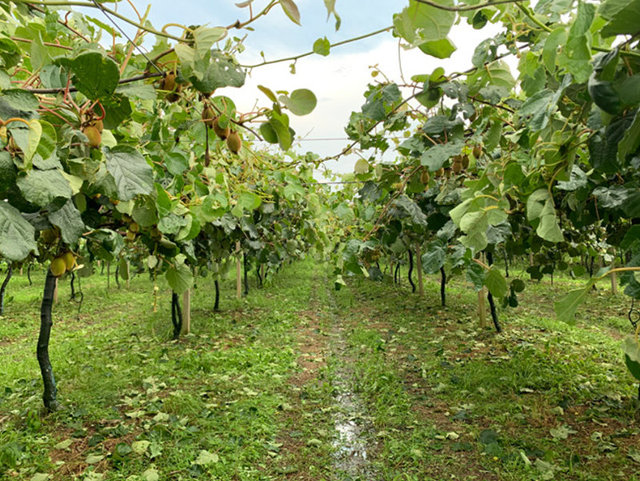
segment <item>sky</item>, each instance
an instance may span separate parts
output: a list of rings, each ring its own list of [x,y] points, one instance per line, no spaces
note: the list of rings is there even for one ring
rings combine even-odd
[[[416,49],[410,50],[399,48],[398,40],[389,32],[332,49],[331,54],[326,57],[315,54],[297,61],[295,74],[290,73],[288,62],[251,69],[245,87],[220,89],[216,93],[231,97],[240,111],[251,111],[256,104],[269,107],[271,103],[256,87],[260,84],[275,90],[294,90],[302,87],[312,90],[318,98],[318,105],[312,113],[303,117],[291,116],[291,125],[300,140],[292,147],[300,153],[312,151],[323,157],[338,154],[348,143],[344,129],[352,111],[360,109],[365,100],[363,95],[368,83],[376,82],[371,75],[371,67],[376,65],[392,80],[401,81],[400,65],[407,81],[412,75],[430,73],[438,66],[444,67],[446,72],[461,71],[470,67],[473,50],[480,41],[496,34],[497,30],[492,25],[478,32],[465,24],[453,26],[450,37],[458,49],[449,60],[440,60],[426,55]],[[365,34],[392,25],[394,15],[408,5],[408,0],[336,0],[336,9],[343,22],[336,32],[334,17],[327,19],[327,12],[323,0],[296,0],[301,16],[301,26],[294,24],[284,13],[279,5],[252,24],[254,31],[231,30],[230,35],[246,35],[245,51],[237,56],[240,63],[246,65],[262,61],[261,52],[270,60],[297,55],[311,50],[315,39],[326,37],[333,43]],[[149,19],[157,29],[168,23],[180,23],[188,25],[224,26],[249,19],[249,8],[238,8],[233,0],[152,0]],[[352,155],[326,164],[331,170],[342,173],[352,172],[357,157]],[[268,0],[253,0],[254,14],[267,4]],[[139,10],[144,11],[148,2],[133,1]],[[170,32],[180,35],[181,29],[170,28]],[[120,12],[126,13],[122,2]]]

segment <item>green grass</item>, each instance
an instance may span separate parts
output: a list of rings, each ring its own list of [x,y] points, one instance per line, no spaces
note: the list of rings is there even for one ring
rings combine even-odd
[[[312,261],[285,267],[264,289],[252,289],[248,297],[237,301],[232,280],[222,282],[222,313],[213,312],[212,279],[199,279],[192,301],[192,334],[171,342],[170,295],[165,285],[160,285],[158,312],[153,312],[153,286],[147,276],[134,277],[129,288],[106,287],[106,277],[98,275],[83,280],[84,303],[70,302],[68,280],[61,280],[51,343],[51,356],[64,410],[44,416],[41,406],[41,382],[35,354],[43,271],[33,271],[34,286],[29,286],[25,276],[15,275],[9,286],[10,301],[0,324],[0,480],[115,480],[146,481],[158,479],[365,481],[520,480],[640,480],[640,422],[636,385],[622,362],[621,340],[631,332],[626,297],[610,295],[607,282],[602,282],[579,311],[575,326],[558,322],[553,315],[553,300],[585,281],[562,278],[528,283],[518,308],[500,311],[504,334],[477,327],[477,294],[457,277],[448,286],[448,308],[440,308],[437,279],[428,277],[424,299],[410,293],[408,286],[349,278],[347,288],[334,292],[328,269]],[[361,474],[344,471],[336,461],[336,419],[349,414],[362,427],[371,467]],[[353,391],[359,404],[357,412],[345,413],[337,398],[344,389]]]
[[[106,277],[94,276],[83,281],[84,299],[82,306],[68,300],[68,283],[60,282],[60,301],[54,308],[54,325],[50,351],[63,411],[42,417],[39,372],[34,354],[39,322],[39,293],[44,273],[33,272],[34,287],[29,287],[25,279],[16,275],[8,290],[13,297],[0,324],[0,355],[3,367],[0,373],[0,479],[31,479],[35,473],[49,473],[53,479],[84,479],[88,476],[104,479],[153,479],[156,470],[162,479],[269,479],[282,469],[283,459],[277,439],[286,423],[283,413],[291,407],[289,378],[298,372],[296,328],[301,321],[298,311],[308,306],[312,288],[312,272],[306,264],[285,268],[268,289],[253,289],[247,299],[235,300],[232,282],[223,282],[222,313],[213,313],[212,280],[201,279],[193,297],[192,333],[177,342],[171,342],[170,292],[162,285],[157,313],[152,312],[152,283],[144,276],[134,278],[129,289],[106,288]],[[296,427],[304,433],[315,426],[311,421]]]

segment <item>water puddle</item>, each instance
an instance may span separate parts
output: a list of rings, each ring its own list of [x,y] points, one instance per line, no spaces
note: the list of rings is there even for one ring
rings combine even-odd
[[[348,366],[343,364],[346,357],[346,344],[343,329],[335,326],[333,332],[334,341],[333,346],[333,355],[342,361],[343,366],[336,371],[334,379],[335,401],[336,405],[334,425],[337,435],[333,443],[336,461],[335,465],[340,480],[365,480],[369,481],[373,479],[368,458],[369,445],[366,439],[366,434],[371,431],[371,427],[366,419],[364,406],[357,393],[353,392],[354,373]]]

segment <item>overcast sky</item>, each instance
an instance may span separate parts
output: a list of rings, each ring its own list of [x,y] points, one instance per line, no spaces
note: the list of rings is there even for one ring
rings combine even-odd
[[[389,32],[333,49],[329,56],[312,55],[296,62],[296,75],[290,74],[288,62],[256,68],[251,71],[245,86],[240,89],[226,88],[216,92],[231,97],[241,111],[250,111],[258,100],[260,106],[270,106],[270,101],[256,88],[260,83],[274,90],[311,89],[318,98],[318,106],[310,115],[302,117],[292,116],[292,125],[301,141],[293,147],[300,152],[312,151],[324,156],[336,155],[348,143],[344,129],[353,110],[359,110],[364,102],[363,94],[368,83],[373,82],[370,66],[377,65],[392,80],[400,81],[399,54],[398,41]],[[278,4],[267,16],[251,24],[256,30],[247,32],[246,49],[238,58],[243,65],[259,62],[263,51],[268,60],[291,56],[310,51],[315,40],[326,36],[332,43],[368,33],[392,25],[394,13],[400,12],[409,2],[405,0],[336,0],[336,9],[342,18],[341,28],[336,32],[334,17],[328,19],[323,0],[295,0],[300,9],[302,26],[296,25],[287,18]],[[180,2],[173,0],[153,0],[149,19],[157,29],[170,22],[194,25],[226,26],[248,18],[248,8],[236,8],[234,0],[192,0]],[[414,74],[431,72],[440,65],[448,72],[465,70],[470,67],[473,50],[480,41],[495,34],[497,30],[491,26],[481,31],[474,30],[466,24],[455,26],[449,36],[458,49],[451,58],[444,61],[430,57],[417,50],[406,51],[400,48],[400,59],[404,75],[407,80]],[[352,156],[329,164],[332,170],[350,173],[357,158]],[[253,4],[255,13],[267,4],[268,0],[255,0]],[[143,11],[147,3],[134,0],[139,10]],[[181,30],[173,28],[172,32],[180,35]],[[242,34],[237,30],[231,30],[232,35]],[[344,140],[318,141],[327,138]]]

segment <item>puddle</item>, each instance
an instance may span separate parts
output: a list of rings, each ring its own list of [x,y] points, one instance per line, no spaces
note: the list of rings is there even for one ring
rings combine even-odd
[[[348,366],[344,366],[335,373],[334,382],[336,408],[334,425],[337,435],[333,443],[336,461],[335,466],[341,480],[365,480],[369,481],[373,479],[368,458],[368,444],[366,438],[366,433],[371,432],[371,427],[365,417],[364,405],[358,395],[352,389],[354,382],[354,373]],[[346,344],[343,329],[334,325],[333,334],[334,339],[333,348],[333,354],[343,362],[345,358]]]

